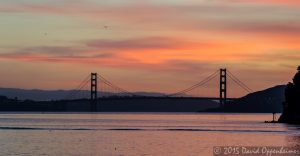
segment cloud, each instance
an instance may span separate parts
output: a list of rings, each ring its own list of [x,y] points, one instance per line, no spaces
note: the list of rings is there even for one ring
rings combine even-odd
[[[80,53],[84,50],[82,49],[72,47],[58,46],[39,46],[37,47],[32,47],[22,48],[16,51],[15,53],[24,54],[37,53],[41,54],[58,55],[71,55],[75,54]]]
[[[144,38],[135,38],[131,39],[115,40],[106,40],[102,39],[96,40],[91,40],[86,42],[86,45],[90,47],[94,47],[102,49],[135,49],[140,50],[167,49],[181,49],[187,46],[188,45],[192,45],[196,43],[186,41],[186,40],[172,38],[170,37],[146,37]],[[199,47],[200,46],[210,46],[209,42],[207,43],[202,42],[204,43],[197,43]]]
[[[300,33],[300,21],[294,21],[296,22],[284,23],[263,23],[265,22],[258,23],[260,22],[252,23],[246,23],[248,22],[242,23],[238,23],[227,26],[227,27],[225,25],[225,29],[230,29],[232,33],[233,32],[235,31],[236,32],[253,33],[268,34],[281,35],[283,34],[295,36],[293,35],[299,35]]]
[[[106,53],[100,52],[94,53],[89,51],[91,50],[81,46],[74,47],[76,46],[69,47],[65,46],[40,46],[36,47],[31,47],[21,48],[9,53],[1,53],[0,55],[0,59],[7,59],[25,61],[31,61],[52,62],[57,62],[64,63],[62,62],[71,63],[82,63],[82,61],[85,61],[91,59],[96,59],[113,57],[113,53]]]
[[[165,37],[146,37],[142,38],[132,38],[120,40],[110,40],[98,39],[78,42],[78,45],[68,46],[44,46],[30,47],[17,49],[13,52],[3,53],[0,54],[0,59],[6,59],[26,61],[37,61],[82,64],[86,63],[95,64],[99,64],[103,66],[122,68],[141,68],[158,70],[158,68],[180,70],[197,70],[196,67],[200,65],[194,62],[217,64],[213,62],[219,62],[223,63],[230,62],[259,62],[264,61],[266,65],[268,64],[266,61],[282,63],[290,62],[294,62],[300,59],[299,52],[300,48],[290,49],[293,47],[279,47],[273,46],[259,47],[263,44],[251,43],[255,46],[242,42],[237,42],[233,41],[229,42],[215,41],[206,41],[190,42],[184,39],[180,39]]]
[[[294,6],[292,7],[298,6],[296,7],[300,6],[300,1],[298,0],[224,0],[228,2],[233,2],[238,3],[236,2],[243,3],[262,4],[277,5],[283,5]]]
[[[0,59],[17,60],[21,61],[36,62],[43,62],[60,63],[83,64],[87,63],[92,64],[99,64],[100,60],[111,57],[111,55],[109,54],[102,54],[87,56],[82,56],[76,55],[78,56],[70,55],[58,56],[54,56],[42,54],[37,54],[25,53],[27,54],[21,53],[8,53],[6,54],[0,54]]]
[[[209,54],[195,54],[190,57],[170,57],[160,58],[160,61],[156,62],[149,62],[147,56],[143,57],[128,57],[128,55],[123,55],[121,51],[106,53],[91,53],[85,54],[83,50],[82,53],[78,52],[76,54],[64,53],[65,51],[58,53],[52,53],[51,51],[39,52],[27,52],[29,51],[10,53],[4,53],[0,54],[0,59],[9,60],[14,60],[34,62],[49,62],[54,63],[81,64],[100,65],[103,67],[108,67],[126,69],[133,69],[154,71],[195,72],[203,70],[207,70],[211,67],[220,67],[227,64],[234,64],[243,68],[248,67],[252,67],[264,65],[266,68],[274,66],[279,66],[283,65],[282,67],[290,66],[297,63],[300,58],[300,54],[298,50],[283,50],[285,51],[269,52],[264,52],[252,54],[247,53],[245,54],[224,54],[220,55],[214,54],[207,56]],[[156,52],[154,48],[156,54],[152,54],[153,58],[162,55],[160,52]],[[28,49],[45,49],[40,47],[38,48],[25,48]],[[50,48],[49,46],[46,50],[53,49],[57,49],[56,47]]]
[[[258,62],[261,61],[268,62],[266,61],[275,62],[284,62],[297,63],[300,59],[300,50],[278,50],[280,51],[275,51],[267,52],[259,54],[253,55],[246,55],[244,56],[250,60]]]

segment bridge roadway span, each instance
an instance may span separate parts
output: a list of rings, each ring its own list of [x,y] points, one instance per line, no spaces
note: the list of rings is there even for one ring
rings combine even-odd
[[[122,112],[124,111],[127,112],[140,112],[138,111],[145,112],[192,112],[203,111],[210,108],[215,108],[220,106],[219,102],[219,98],[213,97],[153,97],[143,96],[145,97],[137,96],[129,96],[127,97],[102,97],[97,99],[95,112],[96,111]],[[87,98],[86,100],[82,99],[83,100],[77,100],[66,102],[66,106],[67,110],[72,111],[91,111],[91,106],[90,102]],[[235,100],[233,98],[228,98],[227,101]]]
[[[151,99],[162,100],[170,99],[171,100],[220,100],[220,98],[218,97],[177,97],[161,96],[130,96],[118,97],[113,96],[109,97],[102,97],[98,98],[99,103],[101,103],[101,100],[136,100],[143,99],[147,100]],[[233,101],[237,99],[238,98],[227,98],[227,101]]]

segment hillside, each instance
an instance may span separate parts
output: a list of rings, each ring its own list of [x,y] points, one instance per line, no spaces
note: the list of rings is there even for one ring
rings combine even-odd
[[[253,112],[257,113],[270,112],[283,112],[282,103],[284,100],[284,95],[285,85],[279,85],[277,86],[260,91],[249,94],[227,105],[225,109],[226,112]]]

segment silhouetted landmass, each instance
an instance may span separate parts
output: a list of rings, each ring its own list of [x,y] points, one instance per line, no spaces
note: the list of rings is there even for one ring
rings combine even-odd
[[[65,98],[74,91],[60,90],[52,90],[54,91],[48,90],[42,90],[34,89],[30,90],[13,88],[0,88],[0,94],[9,98],[16,98],[20,100],[26,100],[28,99],[36,101],[45,101],[56,100],[60,100]],[[79,97],[77,98],[81,98],[83,97]]]
[[[211,100],[207,100],[195,98],[179,98],[157,97],[111,97],[107,98],[100,98],[98,101],[97,111],[110,112],[192,112],[203,111],[209,108],[214,108],[220,105],[218,103]],[[90,103],[89,99],[68,100],[46,101],[39,101],[23,100],[9,99],[4,96],[0,96],[0,111],[31,111],[54,112],[58,111],[63,112],[88,112],[91,110]]]
[[[293,79],[293,83],[289,82],[286,87],[285,92],[285,100],[283,103],[284,112],[283,113],[279,119],[279,122],[283,123],[300,124],[300,65],[297,70],[298,70]]]
[[[0,111],[50,111],[48,112],[55,111],[62,111],[66,109],[66,107],[64,103],[64,101],[47,101],[41,102],[30,100],[22,100],[22,101],[15,99],[10,99],[5,96],[0,96]]]
[[[118,96],[106,98],[99,98],[98,111],[113,112],[206,112],[236,112],[261,113],[282,112],[282,106],[281,102],[284,101],[284,93],[285,85],[280,85],[264,90],[252,93],[236,100],[227,103],[224,109],[218,109],[219,103],[215,101],[206,99],[206,100],[194,98],[181,97],[177,98],[168,98],[159,93],[140,93],[149,96],[133,97],[118,97]],[[18,99],[8,98],[5,96],[1,96],[0,101],[0,111],[61,111],[86,112],[91,110],[90,106],[90,102],[88,98],[82,98],[75,100],[53,100],[43,101],[23,100],[18,96]],[[24,93],[28,94],[35,92],[34,98],[40,94],[40,98],[45,100],[47,93],[51,94],[47,97],[65,97],[67,91],[52,91],[30,90],[6,89],[1,90],[10,90],[9,94],[14,93],[18,94],[10,96],[15,98],[19,94]],[[28,97],[27,95],[23,95],[23,98]],[[56,94],[64,94],[64,96],[58,95]],[[16,93],[17,90],[21,93]],[[88,96],[89,96],[88,91],[86,91]],[[151,97],[150,95],[157,95]]]
[[[274,112],[278,113],[283,111],[282,106],[282,104],[281,104],[284,99],[284,93],[285,85],[279,85],[268,89],[252,93],[247,95],[232,102],[228,102],[225,107],[226,108],[219,109],[221,108],[207,110],[213,112],[235,112],[256,113],[270,113]]]
[[[26,100],[28,99],[36,101],[49,101],[56,100],[71,99],[69,98],[76,99],[90,98],[90,91],[88,90],[77,92],[79,91],[69,90],[45,90],[33,89],[31,90],[27,89],[7,88],[0,88],[0,95],[6,96],[7,97],[13,99],[16,97],[20,100]],[[134,94],[142,96],[155,96],[153,97],[161,96],[165,96],[165,94],[153,92],[135,92]],[[107,96],[116,95],[108,92],[98,92],[98,97]]]

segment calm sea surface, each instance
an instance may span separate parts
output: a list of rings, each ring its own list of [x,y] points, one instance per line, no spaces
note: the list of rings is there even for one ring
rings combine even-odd
[[[169,113],[123,113],[75,114],[46,114],[38,113],[34,114],[10,113],[0,113],[0,155],[105,155],[207,155],[212,155],[214,146],[233,146],[237,145],[242,146],[281,146],[300,147],[300,127],[296,126],[281,124],[267,124],[262,122],[273,119],[271,114],[199,114]]]

